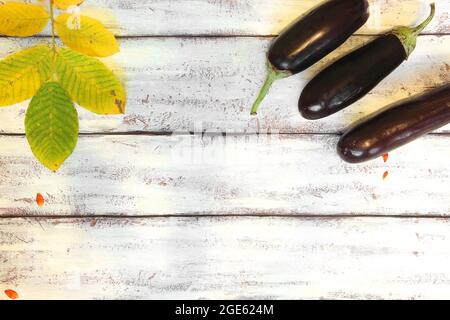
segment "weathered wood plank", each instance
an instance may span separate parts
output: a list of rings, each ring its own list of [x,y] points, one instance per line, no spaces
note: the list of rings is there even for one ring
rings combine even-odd
[[[372,215],[390,215],[394,214],[415,215],[448,215],[450,211],[449,169],[450,137],[430,135],[391,154],[389,162],[385,164],[382,159],[360,165],[348,165],[340,160],[335,151],[336,135],[248,136],[148,136],[128,136],[94,136],[82,137],[74,154],[57,174],[51,173],[35,161],[24,137],[0,137],[0,216],[53,215],[184,215],[210,214],[263,215],[267,214],[288,215]],[[44,208],[38,208],[34,200],[39,191],[48,200]],[[382,176],[387,169],[391,174],[384,182]]]
[[[103,22],[118,35],[127,36],[187,35],[276,35],[287,25],[296,18],[322,2],[322,0],[241,0],[237,1],[185,0],[181,1],[177,0],[88,0],[81,8],[83,14],[95,17]],[[375,34],[398,25],[415,25],[429,13],[428,0],[369,0],[371,7],[371,17],[367,24],[357,33],[368,34]],[[431,33],[450,33],[450,20],[448,15],[450,11],[450,3],[446,0],[434,0],[437,4],[437,11],[436,18],[424,32]]]
[[[335,133],[341,131],[352,122],[383,106],[450,80],[449,61],[450,36],[424,36],[419,39],[417,51],[399,69],[383,82],[369,95],[346,111],[317,122],[304,121],[298,113],[297,104],[301,89],[317,72],[333,59],[367,41],[368,37],[354,37],[344,46],[321,63],[300,75],[279,81],[274,87],[264,103],[258,117],[251,117],[249,111],[266,74],[265,65],[265,53],[271,40],[266,38],[172,38],[126,39],[121,41],[122,53],[106,61],[121,75],[128,87],[129,101],[126,116],[100,117],[80,108],[81,132],[169,131],[203,129],[233,132],[252,132],[272,130],[287,133]],[[27,102],[17,106],[0,109],[1,133],[24,133],[23,118]],[[20,41],[4,39],[4,44],[0,48],[1,57],[41,40],[24,40]],[[450,126],[440,131],[450,133]]]
[[[262,298],[299,299],[303,298],[424,299],[447,299],[450,291],[450,274],[448,268],[450,261],[450,222],[446,219],[342,218],[328,219],[268,218],[160,218],[156,219],[67,219],[59,220],[37,219],[0,219],[0,292],[8,288],[16,289],[22,299],[223,299]]]

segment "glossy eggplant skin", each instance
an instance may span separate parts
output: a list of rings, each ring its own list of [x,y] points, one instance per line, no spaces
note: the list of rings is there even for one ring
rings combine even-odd
[[[359,163],[375,159],[422,136],[450,123],[450,84],[446,84],[424,94],[402,101],[375,114],[355,125],[345,132],[338,143],[337,152],[344,161],[351,163]]]
[[[377,38],[369,43],[352,52],[329,66],[322,71],[308,83],[302,92],[299,102],[299,110],[303,117],[310,120],[315,120],[324,118],[333,114],[347,107],[362,98],[398,67],[403,62],[407,59],[407,54],[399,38],[393,34],[389,33]]]
[[[355,32],[366,23],[369,17],[369,5],[367,0],[329,0],[311,11],[306,16],[302,16],[292,24],[275,39],[269,51],[268,60],[275,70],[288,72],[294,74],[301,72],[313,65],[342,44]]]

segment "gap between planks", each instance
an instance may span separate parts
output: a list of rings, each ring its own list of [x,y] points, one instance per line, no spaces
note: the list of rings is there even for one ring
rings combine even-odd
[[[193,219],[197,220],[202,218],[206,219],[239,218],[278,218],[282,219],[284,218],[306,220],[323,220],[346,219],[366,218],[375,219],[384,219],[388,218],[393,219],[419,219],[450,220],[450,216],[438,215],[420,215],[412,213],[395,215],[397,214],[352,214],[354,215],[342,214],[337,215],[331,214],[301,214],[295,215],[283,214],[279,215],[275,214],[191,214],[180,214],[172,215],[168,214],[162,215],[125,215],[121,216],[113,215],[38,215],[27,215],[23,216],[15,215],[10,215],[0,216],[0,220],[12,219],[16,219],[59,220],[87,220],[91,219],[100,220],[104,219],[115,220],[129,220],[152,219],[159,219],[163,218],[174,219],[180,218]]]
[[[226,38],[237,38],[235,39],[244,38],[262,38],[260,39],[274,38],[279,36],[279,34],[254,35],[250,34],[235,35],[225,34],[194,34],[190,35],[176,34],[170,35],[137,35],[129,36],[115,35],[116,38],[119,39],[127,40],[151,38],[155,39],[174,38],[186,39],[197,38],[207,38],[211,39]],[[391,31],[387,29],[385,32],[375,33],[355,33],[350,37],[371,37],[380,36]],[[449,36],[450,33],[446,32],[425,32],[419,34],[419,37],[426,36]],[[37,38],[51,39],[51,36],[47,35],[38,35],[31,36]],[[15,38],[1,35],[0,38]],[[59,38],[58,36],[55,38]]]
[[[120,136],[189,136],[193,136],[200,135],[200,132],[178,132],[174,134],[173,132],[155,131],[156,132],[148,131],[132,131],[128,132],[93,132],[91,133],[87,132],[79,133],[79,136],[88,137],[93,136],[91,137],[111,136],[109,137]],[[262,132],[263,133],[250,132],[234,133],[220,132],[207,132],[209,133],[202,132],[201,135],[203,136],[212,137],[223,136],[221,137],[230,136],[253,136],[262,134],[267,135],[272,135],[272,133]],[[281,135],[304,136],[341,136],[343,133],[329,132],[296,133],[280,132],[275,133]],[[0,133],[0,137],[24,137],[27,135],[23,133]],[[427,135],[433,136],[450,137],[450,132],[432,132]]]

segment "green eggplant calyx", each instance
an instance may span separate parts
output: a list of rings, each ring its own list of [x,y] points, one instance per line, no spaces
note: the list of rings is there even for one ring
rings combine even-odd
[[[260,91],[259,95],[254,103],[251,111],[251,115],[257,115],[257,112],[262,102],[268,93],[270,89],[274,82],[281,79],[285,78],[291,75],[291,73],[286,71],[282,71],[276,70],[269,62],[268,67],[268,74],[263,86]]]
[[[418,26],[413,28],[409,27],[399,27],[393,30],[391,33],[398,37],[402,44],[405,50],[406,54],[406,58],[408,58],[414,50],[416,46],[417,38],[419,35],[428,25],[433,19],[435,14],[435,4],[431,2],[430,6],[431,8],[431,12],[427,19]]]

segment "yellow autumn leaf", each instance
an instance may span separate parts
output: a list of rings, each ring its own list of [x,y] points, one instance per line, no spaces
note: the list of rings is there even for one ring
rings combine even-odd
[[[105,57],[113,55],[119,51],[119,46],[113,34],[109,31],[98,21],[89,17],[67,14],[60,14],[55,21],[55,28],[61,40],[70,48],[81,53],[91,56],[100,57]]]
[[[65,10],[72,6],[77,6],[84,2],[84,0],[54,0],[54,5],[59,9]]]
[[[42,31],[49,21],[49,15],[42,7],[37,5],[14,2],[9,2],[0,5],[0,34],[8,36],[26,37],[34,35]]]
[[[58,50],[56,58],[55,69],[59,82],[75,102],[81,106],[95,113],[104,115],[121,114],[125,113],[126,97],[126,93],[124,88],[120,82],[108,68],[102,62],[95,58],[87,56],[66,48],[62,48]]]
[[[0,61],[0,106],[9,106],[21,102],[30,98],[34,95],[44,82],[50,78],[51,71],[52,51],[49,47],[43,45],[40,45],[18,52]]]

